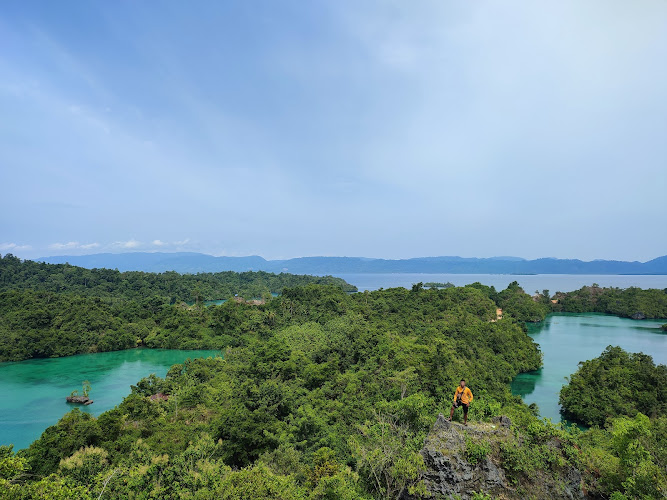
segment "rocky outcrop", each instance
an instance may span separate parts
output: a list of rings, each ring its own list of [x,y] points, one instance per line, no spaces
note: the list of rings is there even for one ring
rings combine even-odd
[[[637,312],[630,316],[631,319],[636,320],[645,320],[646,318],[645,314],[641,312]]]
[[[441,414],[437,419],[426,439],[421,453],[427,469],[423,479],[430,498],[460,498],[464,500],[470,499],[475,492],[484,492],[495,498],[514,499],[523,499],[527,490],[531,492],[531,497],[538,499],[557,498],[577,499],[584,498],[580,485],[581,477],[577,469],[569,469],[557,481],[552,478],[538,477],[519,488],[510,481],[497,452],[501,443],[517,439],[511,429],[511,420],[505,416],[495,417],[489,422],[471,422],[466,426],[449,421]],[[489,451],[484,457],[473,458],[468,456],[467,449],[468,443],[482,444],[483,441]],[[404,500],[416,500],[420,497],[404,496]]]
[[[427,491],[437,498],[438,496],[446,498],[457,495],[466,500],[472,492],[481,491],[494,492],[503,489],[507,481],[504,471],[493,462],[488,456],[476,463],[472,463],[465,457],[466,443],[466,437],[477,440],[495,435],[508,435],[510,423],[508,417],[502,417],[502,422],[487,424],[470,423],[467,428],[457,423],[449,422],[441,413],[425,441],[422,453],[427,469],[425,480]]]
[[[511,426],[511,420],[506,416],[496,416],[498,417],[493,417],[491,420],[492,423],[500,425],[502,427],[509,429]]]
[[[94,401],[89,398],[85,396],[69,396],[67,397],[66,398],[66,402],[69,403],[88,405],[92,404]]]

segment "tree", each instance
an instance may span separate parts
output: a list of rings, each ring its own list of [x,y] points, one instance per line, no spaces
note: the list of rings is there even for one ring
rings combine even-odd
[[[374,419],[360,426],[358,434],[350,438],[350,446],[353,452],[360,473],[364,476],[375,493],[385,499],[400,499],[405,492],[412,495],[426,492],[421,481],[425,468],[423,459],[419,452],[422,443],[420,437],[410,432],[407,424],[402,424],[392,415],[376,414]]]
[[[667,367],[663,365],[655,365],[651,356],[641,353],[629,353],[619,347],[608,346],[599,357],[580,363],[577,371],[569,379],[569,383],[561,388],[559,401],[564,415],[571,420],[587,425],[604,425],[607,419],[624,415],[633,417],[640,412],[653,416],[667,415]]]

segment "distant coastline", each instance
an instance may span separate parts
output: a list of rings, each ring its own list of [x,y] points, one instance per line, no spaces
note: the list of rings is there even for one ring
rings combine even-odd
[[[258,256],[236,257],[219,257],[198,253],[129,252],[125,253],[107,253],[73,256],[55,256],[43,257],[36,260],[54,264],[69,264],[87,268],[103,268],[131,271],[161,272],[172,271],[187,273],[233,271],[264,271],[276,273],[307,274],[321,275],[347,273],[430,273],[453,274],[495,274],[518,275],[558,274],[585,275],[667,275],[667,255],[646,262],[603,260],[584,261],[576,259],[543,258],[530,260],[513,257],[469,258],[453,256],[431,257],[392,260],[357,257],[304,257],[282,260],[268,260]]]

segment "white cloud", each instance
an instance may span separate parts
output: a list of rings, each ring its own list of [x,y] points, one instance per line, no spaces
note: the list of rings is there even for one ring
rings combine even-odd
[[[177,247],[185,245],[189,243],[190,242],[190,238],[185,238],[185,239],[178,241],[165,241],[158,239],[156,239],[151,242],[153,246],[162,247],[173,247],[173,246]]]
[[[69,241],[71,242],[63,243],[54,243],[49,245],[49,248],[59,250],[71,249],[75,249],[80,247],[80,243],[76,241]]]
[[[57,242],[49,245],[49,248],[57,250],[63,250],[82,249],[86,250],[96,248],[100,246],[100,244],[96,242],[86,243],[87,244],[82,244],[77,241],[71,241],[66,243],[61,243]]]
[[[130,249],[136,248],[141,246],[143,244],[135,239],[131,239],[127,241],[119,241],[114,243],[113,246],[121,248]]]
[[[0,246],[0,251],[5,250],[13,250],[17,251],[22,250],[27,250],[31,249],[31,245],[19,245],[15,243],[11,242],[13,243],[1,243]]]

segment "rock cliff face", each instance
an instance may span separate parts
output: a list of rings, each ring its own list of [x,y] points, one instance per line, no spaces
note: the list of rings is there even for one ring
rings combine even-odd
[[[427,468],[424,478],[426,488],[432,498],[460,498],[464,500],[470,499],[476,491],[490,494],[493,498],[510,499],[521,499],[528,497],[539,499],[576,499],[585,498],[580,488],[581,477],[577,469],[569,469],[559,478],[543,476],[538,473],[535,478],[522,481],[520,487],[510,481],[496,450],[499,443],[515,439],[514,433],[510,430],[511,422],[507,417],[496,417],[489,423],[470,422],[467,427],[447,421],[441,413],[426,439],[421,452]],[[466,450],[470,443],[485,444],[489,452],[484,456],[472,457]],[[405,496],[404,500],[416,500],[416,497]]]

